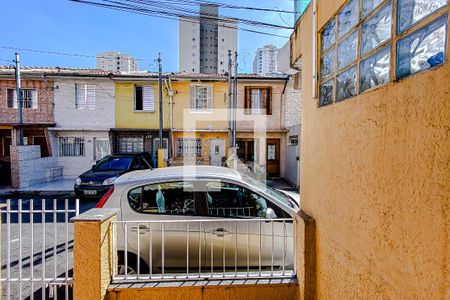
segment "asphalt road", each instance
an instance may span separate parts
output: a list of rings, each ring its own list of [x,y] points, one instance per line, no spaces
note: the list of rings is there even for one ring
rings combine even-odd
[[[69,221],[75,214],[56,213],[51,212],[45,213],[45,217],[41,212],[34,213],[32,218],[30,213],[23,213],[20,219],[18,213],[11,213],[8,244],[8,228],[5,210],[4,208],[2,213],[1,240],[1,278],[9,278],[26,277],[35,279],[35,283],[25,282],[2,282],[2,291],[4,299],[7,299],[9,289],[11,299],[30,299],[33,293],[33,299],[42,299],[42,284],[39,278],[58,278],[63,282],[66,277],[71,277],[72,272],[73,248],[73,224],[65,222],[66,217]],[[57,210],[64,210],[66,198],[69,210],[75,210],[75,198],[73,194],[65,195],[58,194],[48,195],[14,195],[0,196],[0,203],[5,203],[10,198],[11,210],[19,210],[19,199],[22,199],[22,210],[30,210],[31,204],[35,211],[41,210],[43,203],[42,199],[45,199],[45,210],[53,210],[55,202]],[[95,206],[96,202],[80,202],[79,207],[80,213],[86,211]],[[61,285],[57,290],[59,299],[65,299],[65,286]],[[45,292],[45,298],[49,299],[48,280]],[[8,251],[11,255],[8,260]]]

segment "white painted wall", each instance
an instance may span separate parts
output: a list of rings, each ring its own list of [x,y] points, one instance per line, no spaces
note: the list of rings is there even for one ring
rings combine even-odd
[[[56,156],[58,161],[59,166],[63,166],[63,177],[67,179],[71,178],[75,178],[84,172],[90,169],[95,162],[94,155],[94,138],[109,138],[109,131],[61,131],[51,130],[51,140],[53,156]],[[59,156],[59,137],[83,137],[85,140],[85,155],[83,156],[69,157]]]
[[[108,79],[88,78],[82,78],[78,79],[56,79],[54,85],[54,101],[55,105],[54,110],[56,127],[60,128],[83,129],[97,129],[108,130],[115,127],[115,86],[113,81]],[[96,85],[96,89],[95,110],[78,110],[75,106],[75,84],[85,84]]]
[[[237,25],[235,22],[234,24],[226,23],[226,27],[221,26],[222,22],[219,22],[218,31],[218,73],[223,73],[228,72],[228,60],[227,56],[228,54],[228,50],[231,50],[232,56],[237,51],[238,35]],[[235,28],[228,28],[230,27],[237,27]]]

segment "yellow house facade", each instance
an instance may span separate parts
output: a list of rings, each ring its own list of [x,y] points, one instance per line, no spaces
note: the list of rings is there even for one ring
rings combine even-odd
[[[307,299],[449,299],[449,216],[450,148],[449,139],[450,117],[449,8],[448,1],[394,1],[321,0],[312,2],[297,24],[291,39],[291,66],[300,66],[303,101],[301,147],[301,177],[300,198],[303,212],[315,219],[315,227],[303,241],[298,241],[300,250],[304,242],[313,243],[313,252],[302,252],[306,277],[298,282]]]
[[[192,75],[191,78],[187,78],[174,76],[172,80],[173,102],[173,122],[172,126],[173,142],[174,164],[194,164],[221,165],[227,155],[228,149],[228,86],[226,81],[226,77],[222,76],[215,78],[199,78],[199,75]]]
[[[152,156],[152,164],[156,167],[157,151],[159,147],[159,129],[160,125],[159,112],[159,87],[157,74],[148,73],[150,74],[135,76],[119,76],[115,78],[115,119],[116,125],[111,134],[112,145],[114,153],[124,153],[149,152]],[[170,149],[170,107],[168,91],[165,84],[163,83],[163,145],[165,149]],[[170,156],[170,152],[166,152],[166,159]]]

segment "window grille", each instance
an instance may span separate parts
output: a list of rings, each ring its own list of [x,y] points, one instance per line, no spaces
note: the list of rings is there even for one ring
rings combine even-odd
[[[84,138],[80,137],[59,137],[59,156],[65,157],[84,156],[85,154],[85,142]]]
[[[176,145],[177,151],[177,156],[182,157],[201,157],[202,155],[202,146],[201,139],[191,138],[179,138]]]

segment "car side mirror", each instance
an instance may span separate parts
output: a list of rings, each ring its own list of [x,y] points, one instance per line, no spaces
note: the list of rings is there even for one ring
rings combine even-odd
[[[277,217],[276,213],[275,212],[272,208],[268,208],[267,207],[266,212],[265,218],[268,219],[276,219]]]

